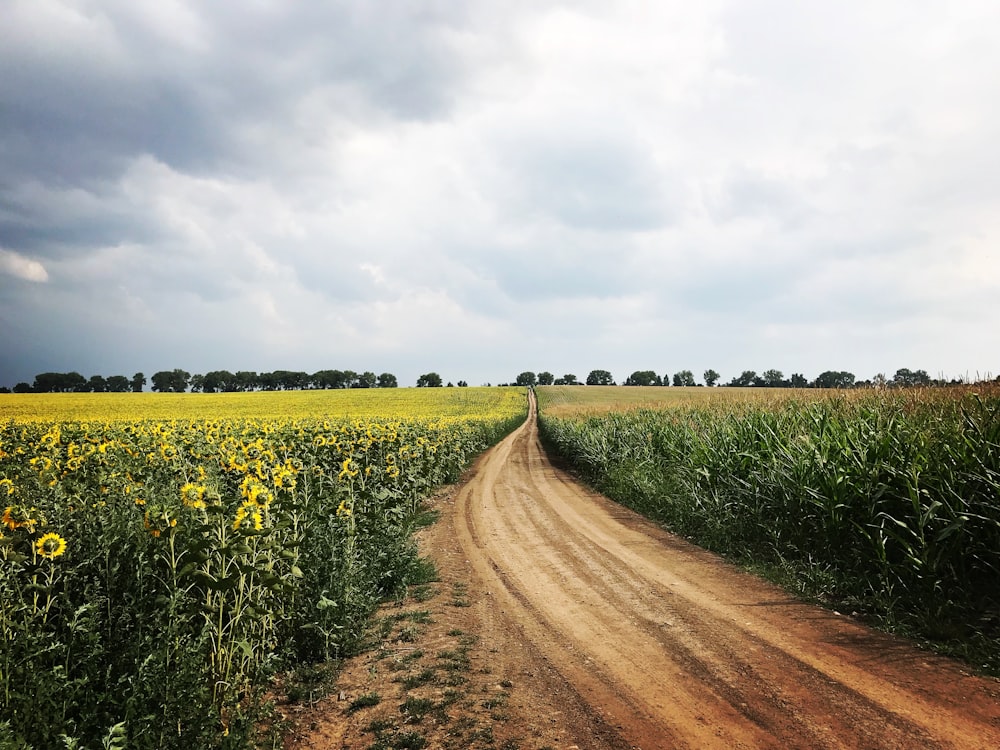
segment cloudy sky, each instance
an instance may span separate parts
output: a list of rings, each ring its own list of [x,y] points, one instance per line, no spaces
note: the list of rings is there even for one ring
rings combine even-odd
[[[0,0],[0,386],[50,371],[111,375],[169,370],[389,370],[408,386],[424,371],[475,384],[512,380],[522,370],[585,374],[600,367],[621,380],[634,370],[718,369],[725,381],[747,369],[805,373],[848,369],[862,379],[908,367],[950,377],[1000,372],[1000,4],[994,0],[684,1],[406,0],[327,2],[260,0]]]

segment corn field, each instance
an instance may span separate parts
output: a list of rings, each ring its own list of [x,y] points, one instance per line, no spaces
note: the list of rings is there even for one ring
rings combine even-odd
[[[227,401],[231,413],[264,412],[266,417],[231,416],[217,406],[208,419],[201,395],[189,395],[173,408],[193,408],[185,419],[145,418],[164,404],[162,399],[61,399],[61,395],[34,396],[35,411],[9,396],[22,412],[0,424],[0,748],[181,748],[248,747],[269,681],[279,668],[338,657],[351,649],[376,603],[404,587],[418,557],[410,533],[422,501],[440,484],[454,481],[472,458],[524,420],[526,405],[523,389],[400,390],[380,404],[366,395],[352,407],[352,393],[329,394],[324,417],[280,416],[282,394],[240,394]],[[339,413],[378,412],[382,414],[344,418]]]
[[[871,392],[822,398],[747,402],[721,400],[668,409],[615,412],[583,418],[545,415],[545,388],[540,391],[542,438],[601,491],[705,547],[766,570],[805,595],[974,658],[993,673],[1000,668],[1000,390],[982,389]]]

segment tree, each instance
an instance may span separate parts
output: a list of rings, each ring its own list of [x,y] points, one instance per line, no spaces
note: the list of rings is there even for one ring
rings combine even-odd
[[[756,372],[751,370],[744,371],[739,377],[735,377],[730,381],[729,385],[733,387],[748,387],[754,384],[754,382],[758,377]]]
[[[706,386],[711,387],[715,386],[715,385],[720,378],[720,374],[713,369],[707,369],[703,374],[703,378]]]
[[[130,383],[131,391],[137,393],[142,391],[147,382],[146,378],[142,372],[138,372],[133,375]]]
[[[261,373],[259,379],[262,387],[268,390],[300,390],[307,389],[313,381],[313,376],[303,371],[297,371],[277,370],[270,373]]]
[[[796,388],[805,388],[809,385],[808,381],[803,374],[799,373],[793,373],[790,379],[790,383],[791,387]]]
[[[552,385],[554,382],[554,377],[551,372],[544,371],[538,373],[537,379],[538,385]]]
[[[204,386],[205,376],[201,374],[195,374],[191,376],[189,383],[190,389],[192,393],[198,393],[203,392]]]
[[[258,374],[253,371],[237,371],[234,375],[235,390],[242,392],[255,390],[260,387],[260,382]]]
[[[635,371],[626,379],[624,385],[629,386],[645,386],[662,385],[662,380],[653,370]]]
[[[89,380],[86,387],[87,391],[97,393],[107,391],[107,381],[102,375],[93,375]]]
[[[36,375],[32,388],[33,392],[40,393],[65,392],[86,392],[88,383],[87,379],[76,371],[67,373],[61,373],[49,372]]]
[[[530,387],[535,385],[537,381],[536,374],[530,371],[526,371],[519,374],[516,379],[515,384],[519,386],[526,386]]]
[[[163,392],[184,392],[187,388],[191,375],[182,369],[175,369],[171,371],[161,371],[156,373],[151,377],[152,387],[152,391]]]
[[[31,385],[25,382],[19,382],[12,389],[13,393],[30,393],[34,391]]]
[[[459,387],[468,387],[468,382],[463,380],[459,380],[457,383],[458,388]]]
[[[690,370],[683,370],[674,374],[672,381],[674,386],[681,386],[688,387],[695,386],[696,384],[693,374]]]
[[[202,382],[202,389],[204,393],[227,392],[232,392],[236,390],[236,380],[234,374],[227,370],[211,371],[204,374]]]
[[[419,376],[416,385],[418,387],[442,387],[443,382],[441,377],[436,371]]]
[[[578,385],[577,375],[571,374],[566,374],[561,377],[562,378],[558,378],[554,381],[553,385]]]
[[[377,377],[372,371],[365,371],[358,376],[356,388],[373,388],[377,386]]]
[[[158,371],[151,376],[151,389],[155,392],[169,392],[171,389],[171,374],[167,371]]]
[[[384,372],[377,377],[377,387],[382,388],[394,388],[398,387],[398,382],[396,376],[388,372]]]
[[[346,373],[340,370],[321,370],[313,374],[310,379],[313,387],[317,389],[337,389],[350,387],[349,385]]]
[[[610,372],[606,370],[592,370],[589,374],[586,380],[586,385],[613,385],[614,382]]]
[[[849,388],[854,385],[855,379],[855,374],[844,371],[825,371],[818,376],[814,382],[814,386],[818,388]]]
[[[108,377],[106,381],[107,391],[110,392],[127,392],[129,389],[129,382],[128,378],[122,375],[114,375]]]
[[[770,387],[785,387],[789,384],[784,379],[783,373],[781,371],[774,369],[769,369],[763,373],[762,378],[765,386]]]
[[[931,379],[925,370],[921,370],[911,371],[907,368],[898,369],[892,379],[893,386],[905,387],[926,386],[931,384]]]

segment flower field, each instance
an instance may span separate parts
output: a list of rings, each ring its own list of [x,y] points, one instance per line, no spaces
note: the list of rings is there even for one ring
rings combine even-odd
[[[410,533],[422,500],[437,486],[455,480],[470,460],[525,419],[526,402],[523,389],[466,388],[454,389],[225,394],[0,395],[0,747],[246,748],[269,680],[275,670],[348,652],[377,602],[404,587],[418,560]]]
[[[737,389],[698,389],[698,400],[648,410],[611,401],[602,410],[598,393],[584,394],[588,389],[538,389],[542,438],[601,491],[701,545],[765,571],[805,595],[910,634],[971,659],[997,674],[1000,668],[1000,389],[984,386],[950,389],[791,393],[770,390],[771,397],[740,398]]]

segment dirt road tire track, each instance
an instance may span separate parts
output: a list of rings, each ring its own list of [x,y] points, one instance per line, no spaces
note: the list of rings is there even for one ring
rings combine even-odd
[[[929,655],[897,639],[869,631],[849,619],[797,601],[587,489],[551,464],[540,446],[533,402],[528,422],[483,457],[455,498],[454,531],[465,555],[486,590],[483,627],[493,635],[500,658],[539,665],[538,674],[575,726],[579,747],[612,748],[1000,748],[1000,682],[970,675],[954,662]]]

